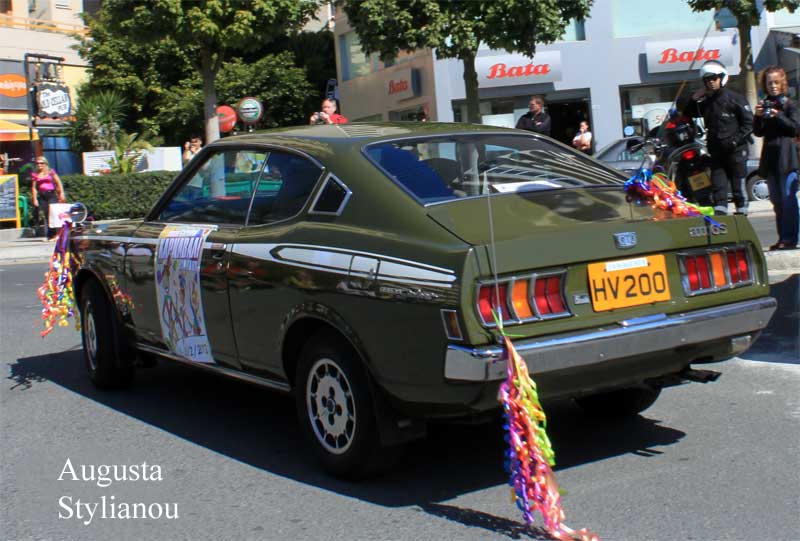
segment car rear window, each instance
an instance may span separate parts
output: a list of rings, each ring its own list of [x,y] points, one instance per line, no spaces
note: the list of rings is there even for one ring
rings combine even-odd
[[[620,184],[624,181],[617,172],[569,148],[535,136],[491,134],[467,134],[454,136],[403,139],[371,144],[365,147],[365,154],[382,172],[402,186],[424,204],[447,201],[493,193],[505,193]]]

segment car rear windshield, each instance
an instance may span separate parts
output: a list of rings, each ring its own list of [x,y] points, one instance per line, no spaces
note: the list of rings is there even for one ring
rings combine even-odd
[[[624,180],[619,173],[569,148],[533,135],[479,134],[402,139],[371,144],[365,147],[365,154],[382,172],[402,186],[424,204],[442,202],[492,193],[506,193],[621,184]]]

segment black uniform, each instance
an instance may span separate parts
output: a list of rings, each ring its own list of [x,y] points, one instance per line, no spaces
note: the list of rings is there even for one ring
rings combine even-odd
[[[727,213],[727,192],[730,184],[737,212],[746,213],[748,204],[745,187],[747,148],[747,141],[753,126],[753,116],[751,108],[743,96],[724,87],[713,94],[696,101],[690,99],[684,112],[693,117],[703,116],[707,132],[706,139],[711,161],[712,203],[716,211]]]
[[[551,121],[550,117],[546,112],[542,111],[535,115],[531,110],[519,119],[516,125],[516,129],[523,129],[543,134],[549,136],[551,129]]]

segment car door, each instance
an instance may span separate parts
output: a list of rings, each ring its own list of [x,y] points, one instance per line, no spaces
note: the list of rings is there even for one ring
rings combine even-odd
[[[246,227],[240,231],[231,256],[230,285],[230,301],[239,359],[244,368],[265,377],[281,378],[283,374],[279,349],[282,335],[281,328],[288,313],[300,302],[305,289],[311,286],[307,280],[309,273],[304,269],[285,264],[277,253],[282,245],[308,239],[304,209],[309,203],[311,195],[323,172],[323,168],[309,157],[283,150],[271,150],[255,192]]]
[[[265,154],[255,149],[222,147],[210,149],[196,159],[189,174],[160,204],[148,220],[139,227],[126,252],[126,269],[129,280],[129,289],[136,303],[132,319],[140,343],[185,360],[204,363],[218,363],[238,368],[239,364],[231,322],[228,286],[228,272],[230,252],[238,233],[244,226],[254,191],[263,167]]]

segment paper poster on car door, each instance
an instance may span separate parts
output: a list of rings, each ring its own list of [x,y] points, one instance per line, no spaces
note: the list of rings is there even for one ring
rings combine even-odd
[[[160,323],[163,337],[169,350],[174,353],[193,361],[211,363],[213,361],[207,335],[201,300],[200,277],[200,268],[203,245],[208,235],[214,228],[206,227],[167,226],[160,234],[156,251],[155,266],[157,297]]]

